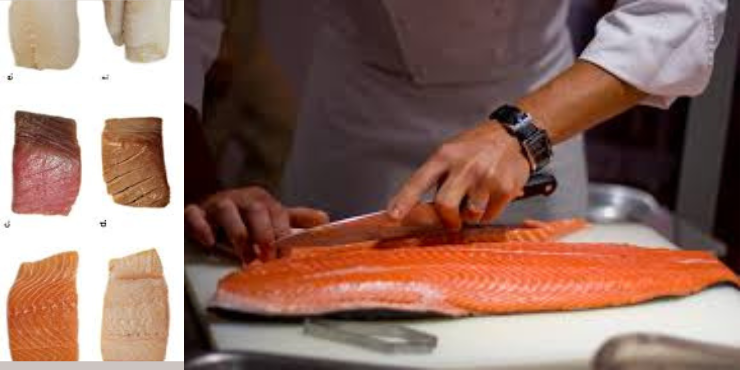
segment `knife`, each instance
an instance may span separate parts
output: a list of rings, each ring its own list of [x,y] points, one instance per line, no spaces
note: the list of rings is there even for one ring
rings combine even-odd
[[[373,240],[386,240],[423,234],[445,228],[432,203],[420,203],[413,207],[407,216],[401,220],[394,220],[384,211],[375,212],[341,220],[324,225],[300,231],[277,240],[273,246],[276,250],[278,255],[288,255],[291,248],[341,245],[357,242]],[[530,176],[523,189],[523,194],[514,200],[520,200],[539,195],[547,196],[553,193],[557,186],[557,181],[552,174],[545,172],[539,172]]]

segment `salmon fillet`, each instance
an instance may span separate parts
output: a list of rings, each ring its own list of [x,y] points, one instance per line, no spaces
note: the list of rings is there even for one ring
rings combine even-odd
[[[588,223],[584,220],[579,218],[550,221],[526,220],[519,226],[492,226],[477,228],[464,228],[459,232],[440,231],[418,236],[379,241],[373,241],[349,244],[344,246],[320,247],[308,247],[294,248],[287,254],[292,258],[314,257],[325,254],[356,249],[379,248],[391,248],[421,246],[431,246],[457,244],[467,244],[479,242],[536,242],[553,241],[587,227]]]
[[[220,280],[217,292],[212,302],[212,307],[253,314],[291,316],[317,315],[358,310],[390,310],[433,313],[454,316],[573,310],[635,304],[660,297],[689,295],[712,285],[724,282],[740,285],[738,277],[708,252],[641,248],[635,246],[603,243],[587,244],[544,242],[508,242],[504,243],[479,243],[422,248],[354,249],[323,255],[318,258],[288,258],[249,266]]]
[[[103,359],[107,361],[162,361],[165,357],[169,324],[168,293],[160,258],[154,249],[110,261],[110,275],[105,298],[101,343]]]
[[[76,275],[78,256],[76,252],[66,252],[35,262],[22,263],[8,298],[7,316],[11,355],[14,361],[76,361],[78,357],[78,332]]]

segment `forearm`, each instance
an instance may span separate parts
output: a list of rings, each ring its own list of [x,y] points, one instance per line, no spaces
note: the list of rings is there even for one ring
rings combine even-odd
[[[598,66],[588,62],[579,60],[568,69],[540,88],[520,99],[517,104],[521,109],[533,116],[537,126],[546,130],[554,144],[561,142],[631,108],[648,95],[628,84]]]

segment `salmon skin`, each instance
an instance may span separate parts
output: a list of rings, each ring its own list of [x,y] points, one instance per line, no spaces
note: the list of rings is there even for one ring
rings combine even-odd
[[[740,286],[740,279],[708,252],[642,248],[625,244],[534,242],[508,242],[504,243],[479,243],[421,248],[374,249],[370,248],[350,249],[322,255],[318,258],[288,258],[248,266],[243,270],[228,275],[219,282],[217,292],[211,303],[212,308],[242,313],[272,316],[308,316],[370,310],[430,313],[453,316],[504,314],[530,312],[578,310],[635,304],[661,297],[690,295],[712,285],[725,282]]]
[[[39,261],[22,263],[8,298],[7,317],[11,356],[14,361],[76,361],[78,357],[78,330],[76,276],[78,257],[77,252],[65,252]]]
[[[451,232],[444,230],[411,237],[348,244],[343,246],[330,246],[293,248],[288,255],[292,258],[316,257],[323,254],[356,249],[379,248],[388,248],[447,245],[456,244],[467,244],[479,242],[534,242],[553,241],[587,227],[588,223],[584,220],[579,218],[549,221],[525,220],[521,225],[513,226],[497,226],[467,227],[458,232]]]

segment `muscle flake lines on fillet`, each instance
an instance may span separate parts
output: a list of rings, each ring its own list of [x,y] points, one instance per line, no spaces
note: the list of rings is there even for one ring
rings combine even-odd
[[[168,293],[160,260],[154,249],[110,261],[110,276],[105,297],[104,313],[102,329],[101,346],[104,360],[137,361],[162,361],[165,357],[169,324]]]
[[[310,247],[295,248],[287,254],[292,258],[312,257],[327,253],[333,253],[346,250],[374,248],[391,248],[421,246],[431,246],[457,244],[465,244],[487,242],[536,242],[553,241],[587,227],[588,223],[582,219],[563,219],[565,220],[547,221],[525,220],[520,226],[496,226],[480,228],[465,228],[459,232],[442,231],[419,236],[380,241],[372,241],[352,244],[344,246],[320,247]]]
[[[78,257],[76,252],[66,252],[36,262],[22,263],[8,298],[7,317],[12,359],[16,361],[76,361],[78,357],[77,333],[78,329],[76,279],[76,274]]]
[[[103,173],[107,186],[108,193],[112,195],[115,202],[119,204],[140,207],[165,207],[169,202],[169,188],[167,180],[162,147],[161,124],[161,119],[156,118],[107,119],[103,137],[102,149],[103,157]]]
[[[80,158],[80,149],[77,142],[75,121],[65,118],[19,111],[15,115],[16,124],[15,141],[13,160],[13,212],[27,214],[68,215],[79,193],[81,169]]]
[[[77,0],[67,0],[43,1],[37,0],[16,0],[11,3],[9,21],[10,37],[17,66],[40,69],[66,69],[72,66],[77,59],[79,46],[79,28],[77,14]]]
[[[106,22],[110,36],[116,45],[125,45],[127,59],[134,62],[150,62],[162,59],[167,55],[169,43],[170,13],[171,0],[143,1],[104,0]]]
[[[248,266],[242,271],[230,274],[220,281],[211,306],[243,312],[271,315],[313,315],[344,311],[385,309],[420,312],[433,312],[455,316],[586,309],[633,304],[660,297],[689,295],[716,283],[729,282],[739,286],[740,280],[713,256],[705,252],[641,248],[627,245],[550,243],[481,243],[423,248],[371,249],[349,250],[313,258],[284,259]]]

